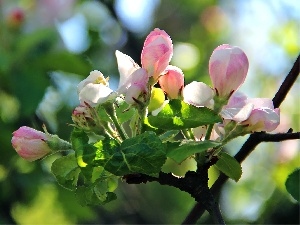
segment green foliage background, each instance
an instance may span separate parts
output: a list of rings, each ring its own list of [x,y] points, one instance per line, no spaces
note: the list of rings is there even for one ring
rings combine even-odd
[[[169,0],[153,1],[158,4],[153,12],[153,24],[147,29],[140,33],[131,32],[118,18],[115,8],[115,2],[110,0],[96,1],[100,11],[89,12],[84,4],[91,1],[71,1],[70,7],[53,10],[46,7],[47,1],[5,0],[0,2],[0,144],[1,151],[0,164],[0,224],[35,224],[132,223],[172,224],[181,222],[195,203],[188,194],[173,188],[153,183],[134,185],[121,183],[117,193],[118,199],[104,206],[83,207],[76,201],[74,193],[59,186],[50,170],[51,163],[58,157],[54,154],[41,161],[30,163],[25,161],[18,156],[11,146],[12,132],[22,126],[30,126],[40,130],[43,122],[47,125],[50,133],[56,133],[61,137],[69,140],[72,109],[78,104],[76,93],[76,84],[88,75],[91,70],[98,69],[106,76],[110,76],[112,84],[117,81],[118,75],[114,51],[117,49],[131,56],[136,62],[140,62],[140,54],[146,35],[155,27],[165,30],[171,37],[175,46],[189,46],[196,58],[191,57],[182,48],[175,52],[172,64],[183,68],[187,84],[193,80],[202,81],[210,84],[208,73],[208,61],[211,53],[215,47],[223,43],[238,45],[245,50],[250,62],[249,76],[242,90],[252,97],[267,97],[272,98],[299,53],[299,17],[295,17],[286,10],[278,11],[273,1],[264,5],[272,8],[264,16],[261,25],[272,17],[278,26],[270,26],[260,39],[251,39],[252,32],[257,32],[249,21],[241,26],[237,20],[247,13],[251,16],[253,12],[244,11],[240,1],[192,0]],[[299,140],[273,144],[263,144],[245,161],[241,180],[237,183],[230,181],[225,185],[220,196],[220,203],[227,223],[256,223],[264,224],[285,223],[299,223],[299,206],[291,196],[286,192],[284,184],[287,177],[299,163]],[[79,13],[86,19],[87,47],[77,52],[68,50],[59,33],[53,17],[62,22]],[[285,132],[291,127],[296,131],[300,130],[299,119],[299,80],[281,107],[281,118],[282,124],[277,131]],[[171,159],[163,168],[165,172],[171,171],[182,176],[186,171],[195,169],[195,165],[188,160],[184,161],[180,168]],[[281,69],[274,72],[270,68],[279,61],[275,56],[268,61],[259,60],[272,53],[273,49],[283,52],[284,58]],[[25,19],[15,24],[9,20],[10,11],[16,7],[24,9]],[[234,154],[244,141],[243,137],[227,145],[228,152]],[[217,169],[211,168],[210,173],[210,185],[217,178]],[[261,41],[266,39],[270,45],[260,48]],[[210,223],[209,217],[205,215],[199,222]],[[112,26],[104,27],[105,20],[112,21]],[[289,5],[292,1],[277,1],[283,5]],[[186,65],[195,58],[197,62],[191,66]],[[249,7],[257,1],[246,1]]]

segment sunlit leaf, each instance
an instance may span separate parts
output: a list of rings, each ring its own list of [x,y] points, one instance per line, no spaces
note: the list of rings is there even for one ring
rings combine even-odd
[[[75,153],[78,165],[81,167],[85,167],[89,164],[88,163],[93,161],[96,155],[96,148],[92,145],[88,144],[88,141],[89,139],[87,135],[84,131],[78,129],[74,129],[71,135],[71,141],[72,147],[75,151]]]
[[[237,182],[240,178],[242,174],[242,168],[239,162],[233,157],[226,153],[222,152],[219,156],[219,159],[216,164],[217,168],[226,175]]]
[[[178,99],[174,99],[169,102],[158,114],[157,116],[148,116],[148,123],[155,127],[167,130],[178,130],[188,128],[192,128],[197,127],[203,125],[213,124],[217,122],[221,122],[221,119],[215,112],[208,108],[204,107],[197,107],[188,104]]]

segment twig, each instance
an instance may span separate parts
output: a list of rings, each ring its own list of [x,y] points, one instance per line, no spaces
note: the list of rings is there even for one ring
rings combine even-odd
[[[268,142],[277,142],[287,140],[296,139],[300,139],[300,135],[299,132],[295,133],[290,133],[290,132],[283,134],[267,134],[263,132],[259,133],[254,133],[250,135],[250,136],[235,156],[238,162],[242,162],[255,148],[258,144],[265,141]],[[273,102],[274,108],[278,108],[283,101],[296,80],[299,74],[300,70],[300,54],[296,60],[292,68],[273,98]],[[195,224],[197,221],[203,214],[205,210],[203,205],[199,202],[195,204],[195,205],[191,211],[185,219],[182,224]],[[227,175],[221,174],[213,185],[211,189],[211,193],[215,196],[219,193],[223,185],[228,179]]]

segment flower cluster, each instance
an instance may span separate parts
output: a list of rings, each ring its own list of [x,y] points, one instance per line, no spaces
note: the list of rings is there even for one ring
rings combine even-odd
[[[251,99],[237,91],[244,81],[248,72],[249,64],[246,54],[238,47],[226,44],[218,46],[213,52],[209,61],[209,72],[212,83],[211,87],[202,82],[194,81],[185,85],[183,71],[179,68],[170,64],[173,53],[173,45],[170,36],[164,31],[156,28],[146,37],[141,54],[141,64],[136,63],[131,57],[119,51],[115,52],[117,60],[120,79],[117,90],[112,90],[109,86],[109,77],[105,77],[100,71],[96,70],[90,72],[89,76],[78,84],[78,92],[80,104],[73,112],[72,117],[75,129],[83,131],[90,137],[92,133],[97,136],[99,140],[89,141],[95,143],[100,140],[115,140],[119,146],[127,139],[131,139],[150,131],[160,135],[162,130],[181,131],[184,138],[195,141],[210,140],[213,126],[220,135],[217,139],[220,148],[231,139],[244,134],[259,131],[273,131],[278,125],[280,120],[279,109],[274,109],[271,99],[259,98]],[[50,136],[30,128],[22,127],[13,134],[12,144],[20,156],[30,161],[41,158],[54,150],[47,141]],[[161,138],[164,144],[168,140]],[[114,172],[109,167],[107,171]]]
[[[72,112],[73,130],[70,136],[70,143],[61,139],[56,135],[49,134],[45,129],[44,133],[28,127],[22,127],[13,133],[12,145],[20,156],[26,160],[31,161],[37,160],[57,151],[68,151],[66,155],[58,158],[52,164],[51,171],[61,185],[71,190],[76,190],[79,201],[85,204],[104,204],[117,198],[114,192],[117,186],[117,180],[131,174],[144,174],[157,177],[168,157],[179,164],[188,158],[194,158],[198,167],[218,157],[217,168],[231,178],[237,181],[242,173],[239,163],[232,157],[222,152],[223,146],[232,139],[252,132],[273,131],[279,124],[280,118],[279,109],[274,107],[271,99],[261,98],[250,98],[237,91],[244,81],[248,71],[249,63],[246,55],[240,48],[226,44],[218,47],[213,51],[209,61],[209,72],[212,82],[212,88],[202,82],[194,81],[185,85],[183,71],[179,68],[169,64],[173,53],[173,46],[171,38],[164,30],[154,29],[146,38],[141,54],[141,64],[136,63],[131,57],[117,50],[116,55],[120,79],[117,90],[112,90],[109,86],[109,77],[105,77],[100,71],[96,70],[91,71],[88,77],[79,83],[77,88],[80,103]],[[230,172],[227,167],[223,165],[230,165]]]

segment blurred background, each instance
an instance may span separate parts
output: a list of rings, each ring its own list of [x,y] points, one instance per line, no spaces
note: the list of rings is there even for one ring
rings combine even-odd
[[[153,183],[137,185],[130,185],[120,182],[117,192],[118,199],[104,206],[84,207],[78,204],[73,192],[64,189],[58,185],[50,171],[51,163],[58,157],[54,155],[40,161],[30,163],[20,158],[11,146],[12,132],[22,126],[30,126],[40,130],[42,123],[46,124],[50,133],[56,133],[64,139],[69,140],[72,109],[79,104],[76,88],[77,84],[88,75],[91,70],[97,69],[110,78],[110,85],[116,89],[118,82],[117,64],[114,53],[117,49],[129,55],[139,64],[144,40],[148,33],[156,27],[164,30],[171,36],[174,46],[174,55],[170,64],[180,67],[184,71],[186,83],[196,80],[210,84],[208,72],[208,60],[215,47],[224,43],[238,46],[244,50],[249,58],[250,69],[245,83],[240,90],[251,97],[263,97],[272,98],[292,66],[300,50],[300,5],[298,0],[225,0],[104,0],[100,1],[58,0],[0,0],[0,146],[1,150],[0,165],[0,224],[87,224],[91,223],[114,224],[177,224],[182,222],[195,203],[189,195],[174,188]],[[238,183],[229,180],[223,188],[219,200],[227,224],[299,224],[299,204],[286,192],[284,183],[288,175],[299,165],[299,140],[276,143],[262,143],[242,165],[244,174]],[[286,132],[290,127],[299,132],[300,104],[299,92],[300,84],[298,80],[281,106],[281,124],[275,132]],[[169,160],[162,170],[167,172],[171,171],[178,175],[183,175],[186,171],[195,169],[193,162],[187,160],[179,167]],[[227,149],[231,154],[235,154],[247,137],[241,137],[228,144]],[[210,170],[210,186],[219,174],[213,166]],[[204,214],[198,223],[211,223],[208,214]]]

